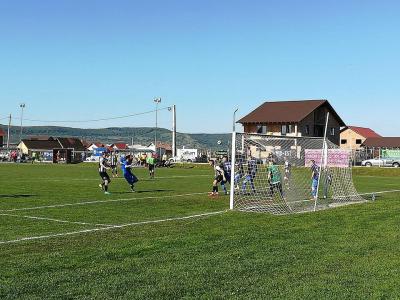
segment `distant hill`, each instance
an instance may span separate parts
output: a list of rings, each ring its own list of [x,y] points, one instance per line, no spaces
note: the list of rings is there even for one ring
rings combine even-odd
[[[151,127],[140,127],[136,128],[126,127],[114,127],[99,129],[88,129],[54,126],[29,126],[23,128],[23,138],[31,136],[46,136],[69,137],[77,137],[92,142],[97,141],[107,143],[120,142],[131,143],[131,138],[135,144],[147,144],[154,142],[155,132],[155,128]],[[197,134],[177,133],[177,148],[184,146],[188,148],[191,147],[201,149],[214,149],[227,148],[231,138],[231,134],[211,134],[201,133]],[[163,128],[157,128],[157,140],[164,142],[171,143],[172,137],[171,131]],[[17,126],[12,126],[10,131],[11,133],[11,143],[17,143],[19,139],[20,128]],[[0,125],[3,130],[7,132],[7,125]],[[217,143],[218,139],[222,141],[221,147]]]

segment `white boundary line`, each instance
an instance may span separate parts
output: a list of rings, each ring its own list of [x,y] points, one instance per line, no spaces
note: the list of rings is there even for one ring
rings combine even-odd
[[[106,227],[113,226],[115,225],[97,224],[83,222],[79,222],[63,220],[51,218],[42,217],[23,215],[12,214],[4,213],[0,213],[0,216],[4,216],[15,217],[31,219],[38,220],[50,221],[55,222],[62,223],[75,224],[82,225],[99,226]]]
[[[20,242],[36,240],[67,236],[103,231],[123,228],[133,226],[139,225],[154,224],[172,221],[177,221],[190,219],[202,217],[211,216],[225,213],[228,210],[219,211],[199,214],[182,217],[170,218],[155,220],[144,221],[140,222],[130,223],[119,225],[115,225],[106,227],[90,229],[83,230],[70,232],[56,234],[52,234],[40,236],[27,237],[13,240],[5,241],[0,241],[0,245],[7,244],[11,244]]]
[[[54,182],[69,181],[67,182],[74,181],[101,181],[101,178],[81,178],[63,179],[43,178],[34,178],[29,181],[33,182],[38,181]],[[210,177],[210,174],[202,174],[200,175],[196,175],[184,176],[182,175],[162,177],[155,177],[155,180],[160,179],[173,179],[177,178],[198,177]],[[112,177],[111,180],[115,180],[126,179],[122,176],[118,176],[120,177]],[[154,181],[154,179],[150,179],[144,178],[146,179],[140,179],[139,177],[139,181]],[[13,180],[13,182],[20,182],[27,181],[24,179],[18,180],[17,178],[17,180]]]
[[[7,212],[21,211],[34,210],[50,208],[58,208],[62,207],[75,206],[95,204],[103,203],[122,202],[132,201],[136,200],[153,199],[160,199],[167,198],[182,197],[200,195],[205,195],[208,193],[204,192],[199,192],[197,193],[192,193],[175,195],[155,196],[144,197],[138,198],[140,197],[130,198],[113,199],[107,200],[98,200],[81,202],[71,203],[60,204],[32,207],[18,208],[12,209],[0,210],[0,213]]]

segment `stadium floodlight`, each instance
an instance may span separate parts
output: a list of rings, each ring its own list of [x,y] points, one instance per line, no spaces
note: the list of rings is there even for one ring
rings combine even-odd
[[[21,110],[20,121],[20,142],[22,139],[22,130],[23,126],[22,128],[23,116],[23,111],[25,107],[25,103],[21,103],[20,106]]]
[[[158,106],[161,102],[161,97],[159,97],[152,100],[155,102],[156,106],[156,110],[155,113],[156,111],[155,130],[155,153],[157,153],[157,138],[158,122]]]
[[[230,208],[244,211],[267,212],[274,214],[285,214],[314,211],[346,204],[357,203],[365,201],[358,193],[353,183],[351,164],[351,151],[342,149],[330,141],[323,138],[305,137],[276,136],[244,133],[233,133],[232,160],[231,193]],[[318,187],[314,186],[314,192],[317,196],[313,197],[312,171],[310,167],[312,160],[318,164]]]

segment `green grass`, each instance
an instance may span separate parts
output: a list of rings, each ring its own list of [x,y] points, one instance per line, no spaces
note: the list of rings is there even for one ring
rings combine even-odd
[[[6,244],[0,244],[0,299],[177,299],[219,299],[223,298],[242,299],[400,299],[399,279],[400,265],[399,255],[400,243],[400,194],[381,194],[376,201],[312,213],[281,216],[251,213],[228,212],[212,216],[153,224],[147,224],[80,234]],[[192,168],[157,169],[157,180],[148,180],[145,170],[134,170],[141,180],[137,185],[137,193],[131,195],[127,184],[121,179],[112,180],[110,196],[103,195],[98,187],[99,180],[95,165],[21,165],[1,164],[0,169],[0,214],[12,214],[17,216],[0,216],[0,241],[8,241],[22,238],[72,232],[105,227],[97,224],[114,225],[185,216],[202,213],[226,210],[230,200],[224,196],[217,199],[209,199],[205,193],[210,189],[212,170],[204,168]],[[359,192],[399,189],[400,185],[399,172],[391,169],[357,168],[354,172],[354,179]],[[90,224],[61,223],[49,220],[28,219],[20,216],[50,218],[73,222],[84,222]],[[31,210],[40,206],[57,206]],[[83,202],[93,202],[83,205],[76,205]]]

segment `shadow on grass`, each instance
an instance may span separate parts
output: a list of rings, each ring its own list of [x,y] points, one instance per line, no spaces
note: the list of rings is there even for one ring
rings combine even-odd
[[[0,198],[26,198],[36,196],[38,195],[28,194],[3,194],[5,195],[0,194]]]

